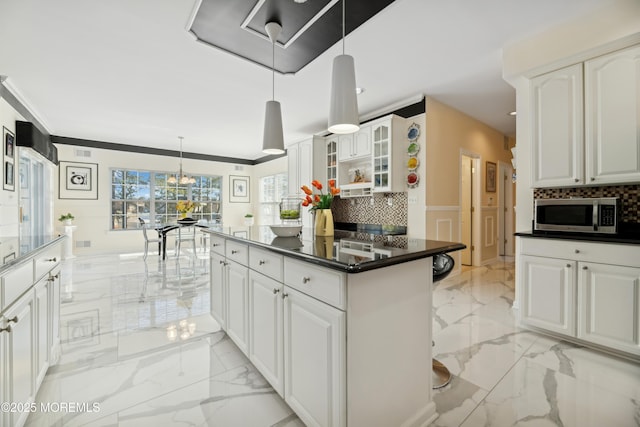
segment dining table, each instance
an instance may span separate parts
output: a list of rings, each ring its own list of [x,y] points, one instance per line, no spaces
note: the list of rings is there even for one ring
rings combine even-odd
[[[166,260],[166,242],[168,233],[181,227],[187,227],[194,226],[200,228],[208,228],[206,225],[200,224],[194,221],[181,221],[179,220],[174,223],[171,223],[158,226],[154,228],[158,233],[162,240],[162,260]]]

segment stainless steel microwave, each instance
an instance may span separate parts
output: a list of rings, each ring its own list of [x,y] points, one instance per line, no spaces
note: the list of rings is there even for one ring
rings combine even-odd
[[[535,213],[534,224],[534,230],[600,233],[617,233],[620,211],[620,198],[611,197],[609,198],[583,198],[561,199],[536,199],[534,206]]]

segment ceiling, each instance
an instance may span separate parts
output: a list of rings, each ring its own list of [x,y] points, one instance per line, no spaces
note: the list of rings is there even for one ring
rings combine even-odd
[[[0,75],[9,76],[5,83],[53,135],[173,150],[179,147],[178,135],[184,136],[184,152],[253,159],[260,158],[265,104],[271,97],[271,71],[266,67],[197,40],[189,31],[199,0],[56,0],[0,0]],[[419,94],[429,95],[509,135],[515,134],[515,119],[507,114],[515,108],[515,92],[501,77],[502,47],[608,5],[612,0],[396,0],[348,35],[345,52],[355,57],[357,85],[366,89],[358,98],[360,113],[364,115]],[[331,62],[342,50],[342,42],[337,42],[294,74],[275,74],[275,97],[282,105],[285,141],[286,145],[327,130]],[[242,0],[253,5],[256,0]]]

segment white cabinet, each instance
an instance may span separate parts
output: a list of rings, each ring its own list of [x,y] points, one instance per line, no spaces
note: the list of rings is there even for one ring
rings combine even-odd
[[[345,313],[293,289],[286,286],[284,290],[284,347],[285,381],[285,400],[298,415],[307,426],[346,426],[346,338]]]
[[[251,361],[279,394],[284,398],[284,373],[283,322],[283,312],[282,283],[252,270],[249,274],[249,357]]]
[[[554,187],[584,185],[598,185],[640,182],[640,72],[640,45],[599,57],[536,77],[531,80],[532,142],[532,187]]]
[[[521,297],[522,307],[522,320],[531,325],[560,333],[571,335],[575,335],[574,308],[574,297],[576,273],[576,262],[551,258],[531,256],[522,256],[522,264],[523,284]]]
[[[536,238],[519,238],[517,248],[517,294],[521,305],[520,316],[521,323],[565,336],[574,338],[587,345],[591,343],[638,356],[640,352],[640,268],[637,263],[640,258],[640,245],[630,245]]]
[[[223,330],[226,329],[226,262],[225,257],[213,251],[210,252],[210,280],[211,284],[210,295],[211,301],[210,305],[211,313],[214,318],[220,325]]]
[[[41,384],[49,365],[50,352],[49,335],[49,319],[50,301],[49,303],[51,288],[51,280],[48,278],[42,278],[34,287],[34,312],[35,326],[34,324],[35,343],[34,354],[36,387]]]
[[[311,181],[315,179],[321,182],[326,182],[327,169],[326,171],[325,143],[324,138],[315,136],[313,138],[296,143],[287,147],[288,169],[288,189],[290,195],[296,195],[303,199],[304,195],[300,187],[304,185],[311,186]],[[310,210],[303,210],[302,219],[303,225],[309,228],[313,223],[312,216]]]
[[[2,329],[0,340],[4,340],[3,364],[6,374],[2,379],[5,390],[5,402],[13,402],[23,404],[29,404],[34,401],[36,389],[35,357],[36,353],[34,347],[34,303],[33,290],[30,290],[17,300],[10,308],[5,311],[0,319],[0,329]],[[8,426],[22,426],[30,412],[24,412],[14,412],[0,413],[0,417],[5,415]]]
[[[372,151],[371,140],[371,127],[364,125],[357,133],[341,135],[338,137],[339,157],[339,161],[345,161],[370,156]]]
[[[640,268],[592,263],[580,263],[578,275],[578,326],[577,337],[584,340],[615,349],[640,354]]]
[[[249,324],[248,303],[248,268],[242,265],[232,261],[227,261],[226,270],[227,288],[227,318],[226,331],[230,338],[233,340],[243,353],[248,354],[248,328]]]
[[[532,181],[534,187],[572,186],[583,181],[583,147],[584,143],[583,132],[583,92],[582,63],[533,78],[531,82],[532,122]]]
[[[640,46],[635,46],[590,60],[585,63],[585,98],[586,184],[611,184],[640,181]]]
[[[337,153],[338,147],[337,137],[333,134],[332,137],[328,137],[325,142],[326,152],[326,177],[327,181],[331,179],[337,179],[338,151]]]

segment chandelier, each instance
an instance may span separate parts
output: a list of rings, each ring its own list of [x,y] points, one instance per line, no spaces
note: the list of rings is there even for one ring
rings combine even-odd
[[[182,162],[182,151],[183,137],[179,135],[180,145],[180,151],[179,170],[178,174],[170,176],[166,182],[170,184],[174,184],[178,183],[184,185],[189,184],[193,184],[197,181],[193,177],[183,173]]]

